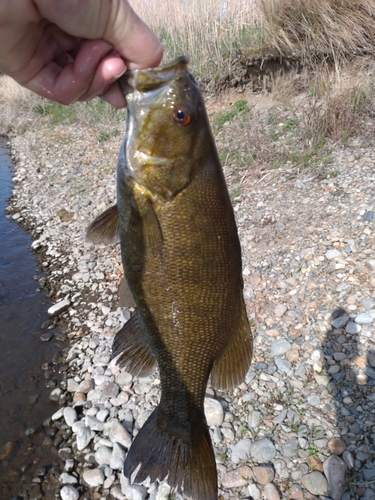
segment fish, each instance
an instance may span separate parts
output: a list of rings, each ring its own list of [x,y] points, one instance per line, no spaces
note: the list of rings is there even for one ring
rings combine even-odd
[[[138,433],[127,454],[123,474],[137,484],[149,477],[153,481],[166,479],[171,487],[196,500],[216,500],[218,496],[216,461],[204,412],[204,400],[209,376],[214,389],[228,390],[240,384],[248,371],[252,355],[252,336],[243,295],[241,249],[233,209],[199,86],[188,69],[188,57],[181,56],[170,63],[156,68],[128,71],[120,78],[127,102],[126,135],[120,148],[117,171],[117,203],[94,220],[87,230],[87,239],[105,244],[120,239],[122,261],[126,280],[136,305],[134,314],[116,335],[113,343],[112,358],[117,358],[117,364],[135,376],[146,376],[159,366],[161,391],[160,402]]]

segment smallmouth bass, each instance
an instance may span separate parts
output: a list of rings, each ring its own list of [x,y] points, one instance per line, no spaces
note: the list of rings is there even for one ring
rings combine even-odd
[[[123,265],[127,282],[136,303],[136,312],[117,334],[113,346],[113,357],[119,356],[117,363],[133,375],[146,376],[158,363],[161,382],[161,401],[134,440],[125,461],[124,474],[129,478],[135,473],[134,482],[142,482],[149,476],[152,481],[166,479],[173,488],[183,488],[185,494],[196,500],[216,500],[218,495],[216,464],[203,406],[209,375],[213,388],[226,390],[236,386],[243,380],[251,362],[252,338],[243,298],[241,251],[233,210],[199,87],[187,68],[188,60],[183,55],[168,65],[157,68],[127,72],[121,79],[127,102],[127,135],[120,148],[117,176],[117,204],[102,214],[89,226],[87,237],[95,242],[113,241],[119,233]]]

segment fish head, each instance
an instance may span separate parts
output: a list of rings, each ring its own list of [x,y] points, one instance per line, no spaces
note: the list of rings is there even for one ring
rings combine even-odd
[[[187,71],[188,57],[181,56],[169,64],[160,67],[126,72],[120,81],[127,100],[127,139],[125,145],[125,151],[127,175],[130,175],[154,194],[166,200],[171,200],[182,190],[188,186],[194,174],[194,166],[199,158],[204,155],[207,148],[207,133],[212,138],[202,96],[194,77]]]

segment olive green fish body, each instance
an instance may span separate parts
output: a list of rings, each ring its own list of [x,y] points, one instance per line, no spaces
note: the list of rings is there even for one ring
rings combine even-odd
[[[164,68],[132,72],[125,83],[129,103],[128,136],[121,148],[118,169],[118,225],[125,276],[137,306],[136,313],[117,335],[114,344],[114,355],[120,354],[118,363],[132,373],[144,375],[152,369],[156,361],[160,369],[161,389],[160,404],[136,437],[126,459],[124,472],[129,478],[141,463],[134,481],[141,482],[148,476],[153,480],[166,478],[173,487],[183,487],[186,494],[197,500],[215,500],[217,496],[216,465],[203,408],[206,387],[209,376],[214,387],[227,389],[241,383],[251,361],[251,335],[243,298],[241,251],[232,207],[199,89],[186,68],[187,59],[181,58]]]

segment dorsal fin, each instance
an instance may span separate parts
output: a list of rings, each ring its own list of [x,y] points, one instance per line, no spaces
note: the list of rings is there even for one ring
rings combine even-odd
[[[101,214],[91,223],[87,229],[86,234],[86,239],[94,243],[98,244],[102,243],[107,244],[115,243],[119,241],[119,218],[117,204],[106,210]]]

